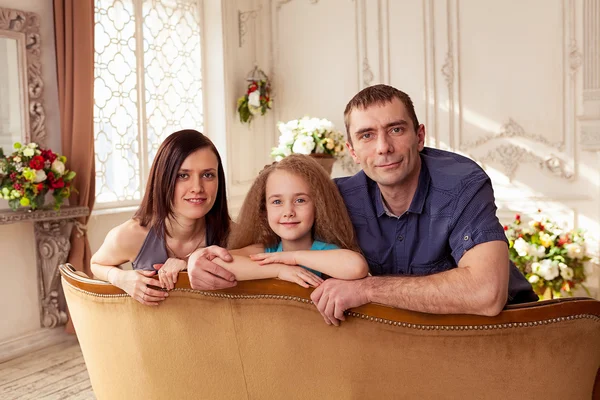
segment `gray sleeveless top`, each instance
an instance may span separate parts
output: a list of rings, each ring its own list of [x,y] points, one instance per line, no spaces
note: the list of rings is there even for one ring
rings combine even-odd
[[[141,249],[134,261],[132,263],[133,270],[140,270],[155,271],[153,264],[163,264],[169,258],[167,252],[165,243],[164,234],[158,235],[155,229],[150,229],[145,239]],[[213,235],[208,223],[206,229],[206,246],[210,246],[213,241]]]

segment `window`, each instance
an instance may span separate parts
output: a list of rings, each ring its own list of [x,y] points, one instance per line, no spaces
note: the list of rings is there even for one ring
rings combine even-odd
[[[144,185],[153,159],[160,144],[168,134],[181,129],[203,130],[203,110],[201,68],[200,8],[199,0],[95,0],[95,57],[94,116],[96,187],[96,203],[99,208],[137,204],[143,195]]]

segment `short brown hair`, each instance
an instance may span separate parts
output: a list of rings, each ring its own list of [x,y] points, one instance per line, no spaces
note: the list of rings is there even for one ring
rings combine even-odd
[[[293,154],[286,157],[281,161],[271,164],[264,169],[255,180],[244,201],[230,239],[229,248],[236,249],[245,247],[254,244],[259,244],[270,247],[275,245],[281,240],[270,227],[267,219],[266,198],[266,184],[269,176],[275,171],[280,170],[292,173],[300,177],[306,181],[311,190],[311,196],[315,205],[315,217],[312,231],[313,239],[336,245],[341,248],[360,252],[356,239],[354,229],[343,200],[335,184],[326,172],[314,159],[309,156],[298,154]]]
[[[401,101],[405,106],[414,125],[415,133],[418,129],[419,125],[418,119],[415,112],[413,103],[409,95],[391,86],[383,84],[373,85],[362,90],[353,97],[347,105],[344,112],[344,122],[347,134],[348,143],[352,144],[351,134],[349,130],[350,122],[350,114],[355,109],[363,110],[373,105],[383,105],[390,102],[395,98]]]
[[[167,234],[165,220],[174,215],[172,206],[178,172],[186,158],[199,149],[208,148],[215,154],[218,161],[218,167],[217,171],[218,183],[217,195],[213,206],[204,218],[212,236],[207,236],[207,246],[212,244],[224,247],[227,241],[231,222],[228,210],[226,190],[225,174],[220,156],[212,141],[200,132],[193,130],[182,130],[169,135],[161,144],[153,161],[150,171],[144,196],[140,206],[133,218],[139,222],[141,226],[151,228],[160,236]]]

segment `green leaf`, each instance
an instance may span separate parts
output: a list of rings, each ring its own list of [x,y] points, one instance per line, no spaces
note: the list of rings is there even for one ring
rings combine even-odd
[[[10,207],[13,211],[16,211],[20,206],[20,200],[18,199],[11,199],[13,200],[9,200],[8,203]]]
[[[67,182],[71,181],[76,175],[77,174],[73,171],[68,171],[68,172],[63,178],[64,181]]]

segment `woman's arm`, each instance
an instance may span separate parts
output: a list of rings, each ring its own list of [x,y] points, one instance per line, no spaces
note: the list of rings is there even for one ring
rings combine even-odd
[[[135,258],[147,234],[136,221],[130,220],[110,231],[99,250],[91,258],[91,268],[93,275],[99,279],[107,281],[123,290],[136,300],[147,305],[156,305],[169,295],[161,291],[149,288],[148,285],[155,286],[160,286],[160,282],[150,277],[157,273],[153,271],[125,271],[117,267]]]
[[[349,280],[365,278],[368,273],[368,265],[364,257],[360,254],[351,250],[341,249],[333,250],[312,250],[292,251],[273,253],[262,253],[251,256],[252,260],[257,261],[264,266],[274,263],[280,263],[290,265],[301,265],[325,274],[333,278]]]

